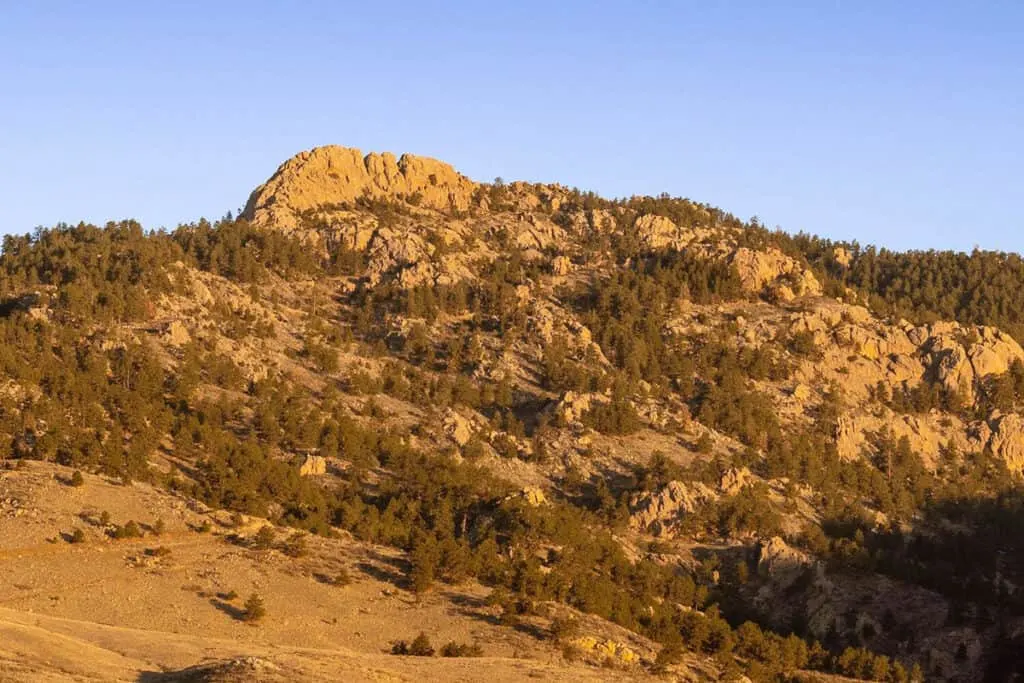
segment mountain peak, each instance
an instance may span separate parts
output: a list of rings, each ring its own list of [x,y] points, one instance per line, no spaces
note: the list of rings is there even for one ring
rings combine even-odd
[[[421,206],[441,211],[466,210],[477,185],[450,165],[432,158],[405,154],[397,158],[391,152],[363,154],[359,149],[328,145],[299,153],[282,164],[268,181],[254,190],[241,216],[255,223],[287,229],[297,227],[300,215],[306,212],[354,201],[362,197],[413,201]]]

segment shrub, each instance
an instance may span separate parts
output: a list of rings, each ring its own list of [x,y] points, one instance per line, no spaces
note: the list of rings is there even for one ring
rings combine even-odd
[[[166,529],[165,521],[161,518],[158,518],[152,526],[152,532],[158,536],[164,533]]]
[[[352,578],[348,569],[343,567],[339,570],[334,579],[334,585],[339,586],[346,586],[352,583]]]
[[[85,484],[84,478],[80,470],[75,470],[72,475],[70,481],[70,485],[74,487],[79,487]]]
[[[252,623],[260,621],[265,617],[266,611],[263,599],[256,593],[252,593],[246,601],[244,607],[243,620]]]
[[[70,542],[75,544],[84,543],[86,539],[83,529],[76,528],[71,535]]]
[[[300,533],[295,533],[287,540],[282,549],[285,555],[294,558],[299,558],[305,556],[308,552],[305,535]]]
[[[413,656],[418,656],[429,657],[434,655],[435,651],[427,635],[422,631],[412,642],[409,648],[409,654]]]
[[[482,648],[479,644],[461,644],[451,641],[443,646],[440,652],[441,657],[479,657],[483,655]]]
[[[276,531],[269,525],[263,525],[253,538],[252,547],[260,550],[264,550],[272,548],[276,537]]]
[[[114,529],[113,536],[116,539],[123,539],[140,538],[143,534],[137,523],[132,520],[130,520],[123,525],[118,526]]]
[[[563,641],[571,639],[577,635],[579,631],[579,624],[576,618],[570,617],[560,617],[553,620],[550,627],[552,636],[556,641]]]

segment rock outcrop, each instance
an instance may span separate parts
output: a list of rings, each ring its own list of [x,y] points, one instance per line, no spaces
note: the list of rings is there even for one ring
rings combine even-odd
[[[449,410],[443,421],[443,427],[445,434],[455,442],[460,447],[464,446],[469,442],[473,435],[472,423],[454,410]]]
[[[992,432],[987,445],[995,455],[1003,460],[1010,471],[1018,473],[1024,471],[1024,417],[1014,413],[994,415],[990,423]]]
[[[299,154],[282,164],[271,178],[252,193],[241,216],[256,224],[286,230],[298,228],[302,214],[323,210],[353,202],[364,196],[377,199],[401,200],[423,207],[446,212],[453,210],[462,211],[468,208],[477,185],[447,164],[434,159],[406,154],[397,159],[390,153],[364,155],[357,149],[330,145],[316,148]]]
[[[731,264],[735,267],[744,289],[757,295],[768,294],[779,300],[789,300],[797,296],[820,295],[823,289],[812,271],[794,259],[773,248],[761,252],[741,246],[731,257]]]
[[[764,576],[769,577],[776,584],[784,588],[792,585],[810,563],[810,559],[807,554],[800,550],[790,547],[781,537],[775,536],[761,543],[758,547],[758,572]]]
[[[713,490],[701,483],[686,483],[672,480],[659,491],[640,494],[631,501],[632,514],[629,522],[633,528],[658,536],[667,533],[683,516],[716,499],[717,495]]]
[[[306,455],[300,467],[300,476],[317,476],[326,474],[327,470],[327,462],[325,457],[314,455]]]

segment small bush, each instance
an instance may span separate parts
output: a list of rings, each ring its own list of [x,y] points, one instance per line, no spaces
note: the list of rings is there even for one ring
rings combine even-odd
[[[308,554],[305,535],[300,533],[295,533],[287,540],[282,549],[285,555],[294,558],[299,558]]]
[[[252,593],[246,601],[244,607],[243,619],[248,622],[253,623],[260,621],[265,617],[266,611],[263,599],[257,593]]]
[[[435,651],[425,633],[421,632],[412,642],[411,644],[403,640],[396,641],[393,645],[391,651],[392,655],[412,656],[429,657],[434,655]]]
[[[158,518],[152,526],[152,530],[154,534],[159,536],[165,532],[166,528],[165,522],[162,518]]]
[[[442,657],[479,657],[483,655],[482,648],[479,644],[461,644],[451,641],[443,646],[440,652]]]
[[[276,538],[276,531],[269,525],[265,525],[259,529],[253,539],[252,546],[254,549],[264,550],[272,548]]]
[[[70,542],[75,544],[84,543],[86,539],[83,529],[76,528],[71,535]]]
[[[84,478],[80,470],[75,470],[72,475],[70,481],[70,485],[74,487],[79,487],[84,485]]]
[[[113,536],[116,539],[121,539],[140,538],[143,534],[137,523],[132,520],[130,520],[122,526],[118,526],[114,529]]]
[[[111,516],[108,510],[103,510],[99,518],[99,522],[101,526],[108,526],[111,522]]]
[[[579,623],[575,618],[569,617],[560,617],[553,620],[551,624],[551,629],[552,637],[557,641],[565,641],[574,638],[579,633]]]

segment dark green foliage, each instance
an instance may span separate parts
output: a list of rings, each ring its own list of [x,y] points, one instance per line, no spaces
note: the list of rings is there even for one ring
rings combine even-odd
[[[33,235],[5,236],[3,240],[3,254],[0,260],[0,291],[9,294],[48,285],[57,288],[50,302],[62,322],[85,319],[106,321],[146,319],[152,313],[146,291],[166,291],[170,286],[164,266],[182,258],[181,249],[164,233],[146,233],[136,221],[125,221],[118,223],[108,223],[104,228],[82,223],[74,227],[62,224],[48,230],[37,230]]]
[[[441,649],[439,654],[443,657],[479,657],[483,655],[483,648],[477,643],[471,644],[457,643],[452,641],[445,644]]]
[[[74,544],[84,543],[86,539],[84,531],[80,528],[76,528],[72,533],[70,537],[70,542]]]
[[[244,605],[244,611],[242,616],[243,620],[252,623],[260,622],[266,615],[266,610],[264,602],[261,596],[256,593],[252,593],[247,599]]]
[[[72,475],[69,482],[71,486],[75,487],[79,487],[84,485],[84,478],[80,470],[75,470]]]
[[[192,259],[199,268],[241,282],[254,282],[264,279],[270,271],[284,276],[308,275],[318,271],[320,264],[312,256],[313,250],[279,231],[256,229],[243,220],[221,221],[214,224],[202,220],[197,223],[180,227],[171,235],[183,252]]]
[[[405,641],[399,641],[395,642],[390,653],[396,655],[428,657],[434,656],[435,652],[427,635],[422,631],[410,644]],[[444,655],[448,657],[454,655]]]
[[[550,627],[552,638],[557,641],[567,641],[573,639],[578,635],[580,627],[577,619],[573,617],[560,617],[553,620]]]
[[[138,524],[134,520],[130,520],[123,525],[115,527],[112,533],[113,538],[118,539],[126,539],[139,538],[143,536],[143,533]]]
[[[637,431],[641,425],[640,418],[632,404],[625,398],[618,397],[607,403],[598,403],[583,416],[583,423],[602,433],[618,435],[625,435]]]
[[[254,537],[252,543],[252,548],[260,550],[267,550],[273,548],[276,537],[276,533],[271,525],[264,525],[259,530]]]

